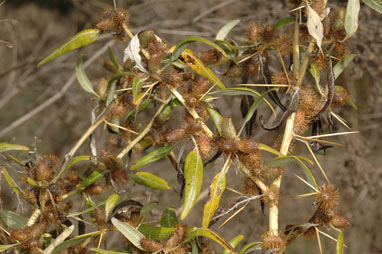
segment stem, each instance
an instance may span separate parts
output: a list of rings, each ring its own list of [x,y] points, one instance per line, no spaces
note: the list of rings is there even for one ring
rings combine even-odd
[[[309,62],[310,58],[310,56],[314,48],[315,44],[316,44],[315,39],[312,39],[311,42],[310,42],[307,50],[298,76],[297,87],[301,87]]]
[[[300,63],[299,54],[299,29],[298,14],[296,14],[296,20],[294,28],[293,47],[293,75],[296,80],[298,77]]]
[[[123,151],[118,154],[117,159],[120,160],[139,142],[144,138],[146,134],[150,131],[153,124],[155,120],[163,110],[166,105],[170,102],[171,98],[171,97],[167,99],[166,102],[161,105],[151,120],[143,131],[131,142],[130,143]]]

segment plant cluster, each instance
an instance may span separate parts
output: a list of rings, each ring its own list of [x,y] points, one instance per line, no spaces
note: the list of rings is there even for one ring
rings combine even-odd
[[[284,253],[296,238],[317,239],[321,250],[320,237],[321,229],[330,227],[338,231],[337,253],[341,253],[343,246],[343,230],[350,222],[338,212],[339,190],[328,179],[314,154],[340,144],[323,139],[328,136],[350,134],[355,132],[329,133],[339,124],[349,129],[348,122],[335,113],[337,107],[354,106],[345,88],[335,84],[337,78],[354,57],[347,46],[347,40],[356,32],[359,1],[349,0],[346,8],[340,7],[329,12],[326,0],[291,1],[293,16],[281,19],[275,24],[259,24],[253,21],[248,23],[243,43],[226,38],[240,20],[230,21],[219,30],[214,41],[190,35],[173,47],[151,29],[134,34],[130,31],[128,11],[118,8],[105,10],[95,28],[82,31],[39,63],[39,67],[68,52],[96,41],[100,33],[110,33],[117,42],[128,43],[121,63],[110,46],[108,59],[104,61],[105,74],[94,88],[85,73],[82,56],[77,59],[76,72],[79,84],[95,98],[94,122],[62,160],[53,155],[34,155],[34,159],[26,162],[8,154],[1,157],[2,174],[19,199],[24,200],[33,213],[29,219],[11,211],[0,210],[2,251],[14,250],[18,253],[85,253],[90,250],[99,253],[212,253],[207,238],[224,247],[223,253],[246,253],[262,250],[266,253]],[[311,191],[299,197],[314,197],[315,212],[311,216],[301,215],[308,220],[288,225],[285,229],[279,228],[278,207],[281,196],[281,180],[290,162],[300,166],[306,179],[298,177]],[[245,236],[239,235],[228,242],[210,227],[229,214],[224,224],[242,211],[252,200],[259,200],[269,219],[269,230],[237,251],[236,247]],[[180,210],[169,207],[152,223],[148,219],[157,202],[141,203],[133,198],[120,201],[119,191],[127,189],[129,193],[135,193],[129,181],[157,190],[178,192],[183,201]],[[167,158],[175,170],[163,169],[176,174],[179,184],[173,187],[164,179],[140,168]],[[200,227],[184,224],[201,194],[203,181],[210,182],[209,197],[205,203]],[[243,176],[241,190],[235,190],[237,196],[233,202],[223,204],[221,200],[226,189],[226,172],[235,169]],[[240,96],[241,125],[224,115],[215,102],[222,99],[228,108],[229,100],[225,96]],[[292,153],[298,140],[311,154],[327,183],[319,185],[309,167],[314,161]],[[220,157],[224,159],[224,164],[212,179],[203,179],[203,168]],[[99,151],[93,133],[100,124],[106,124],[108,144]],[[284,127],[284,131],[274,140],[254,140],[253,133],[260,131],[276,132]],[[110,246],[108,236],[110,231],[119,231],[128,240],[120,246]],[[74,156],[78,149],[90,136],[92,155]],[[0,152],[30,149],[24,146],[1,142]],[[189,49],[190,44],[195,42],[207,45],[209,49],[197,52]],[[21,171],[21,180],[15,180],[8,172],[14,167]],[[215,74],[214,67],[224,71],[225,82]],[[71,237],[74,227],[73,220],[78,220],[78,236]],[[274,115],[279,112],[276,120],[270,121],[267,116],[269,112]],[[94,230],[86,234],[87,225],[91,225]],[[174,120],[174,111],[182,115]],[[240,86],[226,86],[239,81]],[[271,66],[280,70],[271,73]],[[94,199],[106,199],[97,204]]]

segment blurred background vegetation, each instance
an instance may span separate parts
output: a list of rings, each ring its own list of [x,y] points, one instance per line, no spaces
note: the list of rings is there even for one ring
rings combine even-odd
[[[0,140],[34,147],[39,154],[54,154],[62,158],[90,125],[93,102],[75,81],[72,85],[67,85],[74,72],[76,58],[81,52],[89,58],[98,51],[111,39],[107,36],[88,47],[64,56],[40,69],[36,68],[36,63],[69,38],[81,30],[93,27],[104,8],[113,8],[113,0],[9,0],[1,4],[0,11]],[[341,76],[338,83],[347,88],[359,110],[347,108],[338,113],[348,120],[354,130],[360,130],[362,134],[343,137],[337,140],[347,146],[328,150],[325,155],[318,156],[332,183],[340,188],[341,198],[340,213],[350,218],[352,225],[345,232],[346,253],[382,253],[382,158],[382,16],[368,8],[361,6],[359,29],[350,43],[350,50],[357,55],[355,59]],[[129,10],[131,28],[135,32],[150,28],[155,29],[159,35],[174,45],[187,36],[196,35],[211,39],[222,25],[233,19],[240,19],[241,23],[229,36],[241,43],[247,21],[254,21],[260,24],[269,22],[274,24],[277,20],[288,15],[288,2],[276,0],[116,0],[117,6]],[[303,216],[309,217],[313,209],[310,199],[294,199],[294,195],[303,193],[306,189],[301,183],[297,183],[292,169],[283,182],[283,198],[280,205],[281,215],[281,229],[287,224],[298,223]],[[258,204],[254,202],[245,211],[219,230],[227,240],[238,234],[246,235],[243,243],[258,240],[261,233],[265,231],[268,223]],[[164,201],[161,207],[179,202],[177,193],[167,195],[145,192],[142,188],[142,198]],[[298,241],[288,253],[319,253],[316,241]],[[16,209],[15,197],[7,187],[5,181],[1,179],[3,209]],[[102,66],[105,52],[86,72],[94,83],[106,73]],[[224,115],[240,118],[237,114],[240,101],[235,99],[226,103]],[[326,252],[335,249],[335,243],[325,238],[324,243]],[[114,48],[121,61],[124,44],[114,44]],[[347,1],[329,1],[329,6],[334,8]],[[212,177],[214,169],[219,166],[217,161],[206,174]],[[89,153],[89,146],[85,144],[80,153]],[[203,206],[199,205],[198,210],[193,211],[194,216],[200,214]],[[194,217],[195,224],[200,225],[199,216]],[[231,169],[232,179],[237,175]],[[235,85],[228,82],[227,86]],[[136,197],[130,193],[129,197]]]

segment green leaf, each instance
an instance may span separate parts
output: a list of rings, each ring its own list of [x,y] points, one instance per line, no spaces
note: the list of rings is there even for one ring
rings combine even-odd
[[[345,59],[339,62],[333,67],[333,72],[336,80],[339,76],[350,62],[351,63],[352,59],[353,60],[356,55],[355,54],[351,54]]]
[[[168,154],[172,151],[173,147],[172,145],[168,145],[168,146],[163,147],[156,150],[148,154],[137,161],[134,165],[129,168],[132,170],[134,170],[139,168],[143,166],[154,162],[164,158],[168,156]]]
[[[75,245],[81,242],[90,237],[97,236],[103,233],[102,231],[97,231],[89,233],[74,237],[70,239],[63,242],[56,246],[52,252],[53,254],[55,253],[59,253],[65,250],[70,247]]]
[[[107,171],[103,170],[95,170],[79,184],[79,188],[82,189],[84,189],[94,183],[101,179]]]
[[[9,185],[13,190],[19,197],[24,197],[22,190],[19,187],[10,175],[5,167],[0,167],[2,169],[2,173],[4,177]]]
[[[29,219],[19,214],[12,211],[4,210],[0,210],[0,217],[1,219],[7,227],[14,229],[18,229],[22,228],[27,222],[28,220]]]
[[[134,105],[138,105],[141,100],[142,96],[142,95],[140,96],[141,93],[140,92],[143,84],[148,78],[149,77],[144,78],[134,77],[133,82],[133,103]]]
[[[97,40],[98,36],[99,36],[100,30],[96,29],[89,29],[82,31],[73,37],[67,42],[54,51],[48,56],[41,61],[37,66],[40,67],[45,64],[67,53],[76,49],[90,44]]]
[[[122,72],[123,70],[123,68],[119,63],[117,59],[111,46],[109,46],[108,49],[108,53],[109,57],[115,68],[118,72]]]
[[[82,161],[87,161],[92,159],[92,157],[87,155],[83,155],[81,156],[77,156],[72,159],[64,170],[57,175],[56,175],[52,181],[53,182],[55,182],[66,172],[74,165]]]
[[[283,157],[281,156],[285,156],[276,150],[264,144],[260,143],[259,145],[258,143],[258,148],[261,150],[263,150],[274,154]]]
[[[237,245],[243,240],[244,236],[245,235],[239,235],[235,237],[229,241],[230,246],[232,246],[232,248],[236,248]],[[233,253],[229,250],[225,248],[222,252],[222,254],[230,254]]]
[[[152,99],[150,98],[146,98],[148,99],[143,100],[141,104],[140,102],[138,109],[138,113],[140,113],[146,109],[148,105],[152,102]],[[125,122],[129,122],[133,117],[136,111],[137,110],[130,110],[126,115],[124,120]]]
[[[240,23],[240,21],[239,19],[235,19],[228,22],[221,28],[220,29],[217,34],[215,38],[215,40],[224,40],[225,38],[228,34],[234,27]]]
[[[172,189],[171,188],[165,180],[153,174],[146,172],[138,172],[137,174],[131,175],[132,179],[138,184],[155,189],[166,190]]]
[[[220,200],[226,186],[226,175],[224,171],[219,173],[218,173],[213,179],[210,186],[210,197],[209,201],[205,204],[203,214],[202,228],[208,228],[210,223],[211,218],[212,218],[219,206]]]
[[[380,0],[362,0],[363,4],[364,3],[374,10],[380,14],[382,14],[382,1]]]
[[[95,248],[91,248],[88,250],[93,251],[100,254],[128,254],[132,252],[130,252],[116,251],[106,250]]]
[[[260,249],[258,250],[262,250],[262,246],[261,248],[262,242],[252,242],[247,244],[240,250],[239,254],[246,254],[249,249],[254,246],[260,245],[259,247]]]
[[[355,109],[357,110],[358,108],[355,104],[351,99],[348,92],[344,87],[336,85],[335,88],[335,90],[341,92],[345,94],[347,98],[346,101],[348,104],[349,105]]]
[[[19,150],[29,151],[29,148],[25,146],[21,145],[5,143],[3,142],[4,143],[0,143],[0,153],[8,151]]]
[[[140,213],[140,217],[142,217],[151,212],[154,208],[158,206],[158,202],[156,201],[152,202],[146,204],[141,208]]]
[[[112,211],[115,206],[115,205],[118,200],[120,196],[116,194],[111,194],[107,199],[105,203],[105,217],[108,218]]]
[[[224,118],[215,110],[210,107],[208,107],[208,111],[217,129],[220,136],[222,136],[222,123]]]
[[[312,76],[314,77],[316,85],[317,86],[319,87],[320,85],[320,71],[317,65],[318,64],[312,63],[310,65],[310,69],[309,69]]]
[[[281,19],[278,21],[277,22],[275,26],[276,31],[277,30],[286,25],[290,23],[296,22],[294,21],[296,20],[295,17],[289,16],[290,17],[285,17]]]
[[[160,221],[160,225],[163,227],[174,227],[179,223],[176,214],[176,210],[173,208],[166,208],[164,212],[162,214]]]
[[[15,243],[17,244],[4,245],[0,245],[0,252],[4,252],[6,250],[17,246],[21,244],[19,243]]]
[[[348,0],[346,12],[345,21],[345,26],[346,36],[343,41],[347,40],[349,38],[354,35],[358,28],[358,16],[360,8],[360,1],[358,0]]]
[[[109,89],[107,95],[106,102],[106,106],[109,106],[112,102],[114,100],[114,96],[116,88],[117,80],[114,80],[110,85],[109,87],[108,85]]]
[[[83,67],[83,55],[82,55],[77,59],[76,66],[76,76],[78,81],[81,86],[85,91],[94,95],[99,98],[100,96],[93,90],[93,86],[86,74]]]
[[[228,242],[227,242],[220,236],[215,232],[209,229],[203,228],[198,228],[194,230],[189,234],[189,236],[182,242],[185,243],[186,243],[199,236],[206,237],[216,242],[222,246],[224,248],[225,248],[234,253],[236,253],[235,251]]]
[[[244,129],[247,122],[251,119],[253,115],[256,111],[259,105],[262,100],[266,100],[263,98],[269,93],[270,93],[277,90],[273,88],[272,88],[263,93],[262,95],[257,98],[250,108],[245,116],[244,121],[240,130],[238,134],[239,137],[240,135]]]
[[[111,220],[113,225],[136,247],[142,250],[144,250],[140,243],[142,239],[146,238],[145,237],[143,234],[133,227],[127,223],[122,222],[117,219],[113,217]]]
[[[187,217],[190,212],[195,204],[202,187],[203,177],[203,163],[201,157],[197,151],[191,151],[187,156],[185,161],[184,172],[185,181],[184,202],[180,217],[182,221]]]
[[[231,96],[250,95],[248,96],[260,97],[261,95],[260,93],[255,90],[249,88],[241,87],[238,87],[234,88],[227,88],[212,92],[209,94],[216,94],[218,93],[224,95]],[[264,99],[264,100],[273,113],[276,115],[274,108],[268,100]]]
[[[170,235],[176,231],[176,228],[174,227],[159,227],[153,226],[146,224],[141,224],[138,228],[139,231],[146,237],[156,241],[163,241],[168,239]]]
[[[344,242],[343,232],[342,230],[338,230],[339,232],[339,233],[336,246],[336,253],[339,254],[343,254],[343,240]]]
[[[107,201],[103,201],[97,204],[93,204],[93,206],[91,203],[90,207],[80,212],[70,213],[66,216],[68,217],[71,217],[76,216],[90,212],[94,210],[94,209],[99,207],[105,204],[106,202]]]

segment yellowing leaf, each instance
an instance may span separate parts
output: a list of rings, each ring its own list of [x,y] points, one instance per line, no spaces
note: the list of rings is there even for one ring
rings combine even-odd
[[[317,13],[317,12],[312,9],[309,5],[307,1],[306,0],[307,18],[308,18],[307,22],[307,26],[309,34],[313,37],[316,41],[317,46],[321,49],[321,45],[323,37],[323,26],[321,22],[320,16]]]
[[[139,172],[134,175],[131,176],[134,181],[135,182],[141,185],[143,185],[154,189],[167,190],[171,189],[171,188],[165,180],[153,174],[146,172]]]
[[[235,237],[229,241],[229,243],[233,248],[237,248],[235,247],[243,240],[244,236],[245,235],[239,235]],[[222,253],[223,254],[230,254],[233,253],[229,250],[225,248]]]
[[[220,200],[223,193],[225,189],[226,183],[226,177],[225,172],[220,172],[214,177],[210,186],[210,197],[209,201],[205,204],[204,208],[203,217],[202,227],[204,228],[208,228],[210,223],[210,221],[218,207],[219,207]]]
[[[185,63],[189,66],[196,72],[200,75],[208,79],[212,84],[217,86],[221,89],[224,89],[225,87],[224,85],[209,68],[205,66],[201,60],[197,57],[194,54],[191,50],[187,49],[185,49],[181,54],[182,58],[183,58]]]
[[[67,53],[76,49],[90,44],[97,40],[98,36],[99,36],[100,30],[98,29],[88,29],[83,31],[82,31],[73,37],[67,42],[54,51],[48,56],[41,61],[37,66],[39,67]]]
[[[215,232],[209,229],[203,228],[198,228],[194,230],[193,230],[189,235],[183,242],[184,243],[191,241],[193,239],[198,236],[206,237],[216,242],[233,253],[237,253],[236,252],[233,247],[220,236]]]
[[[14,144],[4,143],[0,143],[0,153],[3,152],[17,150],[22,150],[27,151],[30,149],[27,147],[22,145]]]
[[[143,157],[136,162],[130,169],[133,170],[137,169],[143,166],[148,164],[159,160],[164,158],[172,151],[173,147],[174,146],[169,145],[164,147],[163,147],[156,150]]]
[[[202,187],[203,177],[203,163],[201,158],[197,151],[192,151],[187,155],[185,163],[184,172],[185,181],[184,202],[180,217],[182,221],[187,217],[190,212],[195,204]]]

